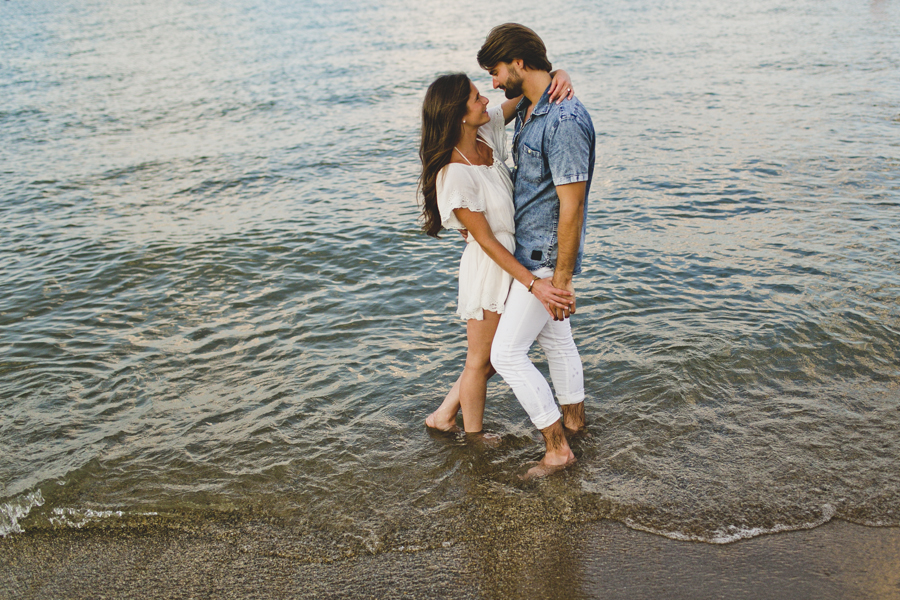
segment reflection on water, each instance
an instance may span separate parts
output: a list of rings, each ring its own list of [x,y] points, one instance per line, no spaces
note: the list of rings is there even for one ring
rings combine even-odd
[[[273,521],[295,534],[285,552],[311,560],[509,537],[604,517],[677,539],[727,542],[768,532],[814,527],[835,517],[872,525],[898,525],[898,287],[898,193],[897,6],[765,2],[737,8],[702,1],[685,8],[626,3],[520,13],[546,39],[555,65],[567,68],[598,129],[598,159],[575,335],[584,357],[591,436],[573,442],[579,462],[568,473],[527,485],[517,475],[542,452],[536,433],[504,383],[491,383],[485,425],[503,436],[498,448],[480,449],[423,431],[422,422],[458,374],[465,351],[464,326],[453,317],[459,239],[427,240],[416,226],[418,112],[424,88],[440,72],[465,69],[486,90],[490,88],[473,57],[490,25],[509,19],[500,6],[413,6],[400,0],[355,7],[276,2],[116,4],[96,0],[83,5],[5,4],[0,22],[0,78],[8,100],[0,110],[0,206],[4,222],[0,284],[0,531],[104,522]],[[547,551],[547,570],[569,560],[563,550]],[[480,547],[488,562],[501,545]]]

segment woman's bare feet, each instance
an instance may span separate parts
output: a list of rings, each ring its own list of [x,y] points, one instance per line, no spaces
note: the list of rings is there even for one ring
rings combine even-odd
[[[451,415],[445,411],[441,411],[443,407],[438,407],[440,408],[427,417],[425,423],[427,427],[441,431],[455,433],[460,431],[460,429],[456,424],[456,411]]]
[[[426,426],[439,431],[456,433],[461,430],[456,424],[457,415],[461,407],[459,397],[461,381],[461,375],[451,388],[438,408],[426,418]]]
[[[481,432],[474,433],[466,432],[466,441],[477,443],[489,448],[496,448],[501,442],[501,437],[499,434],[481,431]]]

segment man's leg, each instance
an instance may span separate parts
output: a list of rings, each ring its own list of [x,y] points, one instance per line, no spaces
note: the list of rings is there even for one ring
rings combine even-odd
[[[566,405],[561,405],[561,409],[563,416],[563,422],[566,432],[571,435],[576,434],[586,429],[586,420],[584,406],[584,401],[578,403]]]
[[[577,432],[585,428],[584,402],[585,398],[582,363],[572,335],[571,320],[561,321],[548,321],[537,338],[547,357],[554,390],[562,411],[564,428],[569,432]]]
[[[532,421],[544,436],[547,452],[537,468],[541,471],[533,475],[547,474],[574,461],[574,457],[565,438],[560,415],[548,383],[528,358],[528,351],[546,324],[553,321],[542,305],[521,283],[514,282],[493,341],[491,356],[491,362],[497,371],[511,387]]]
[[[546,476],[563,469],[575,462],[576,460],[568,444],[561,418],[550,426],[540,430],[545,442],[546,448],[546,454],[539,463],[527,471],[523,478],[528,479]]]

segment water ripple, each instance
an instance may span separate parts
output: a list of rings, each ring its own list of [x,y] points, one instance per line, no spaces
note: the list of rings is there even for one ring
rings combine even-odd
[[[424,87],[441,71],[467,69],[493,102],[499,100],[472,61],[487,22],[504,21],[503,6],[431,6],[431,21],[404,0],[355,7],[242,1],[227,7],[100,2],[57,8],[8,2],[0,28],[0,83],[8,103],[0,111],[0,239],[0,536],[32,527],[90,527],[95,523],[230,519],[264,534],[268,522],[297,532],[281,555],[320,560],[496,534],[510,527],[609,518],[674,538],[723,543],[763,533],[813,527],[836,517],[871,525],[899,525],[898,297],[900,164],[896,155],[897,11],[877,20],[862,8],[764,2],[737,8],[626,5],[593,6],[578,23],[525,6],[522,20],[539,23],[557,66],[568,69],[598,128],[598,163],[589,206],[589,233],[574,328],[585,366],[591,436],[574,440],[576,467],[544,482],[525,483],[517,475],[542,453],[539,439],[506,385],[491,382],[485,425],[502,436],[497,448],[475,448],[456,435],[427,435],[421,422],[457,377],[465,356],[464,325],[455,318],[455,276],[463,242],[454,232],[434,241],[418,231],[415,200],[419,110]],[[435,31],[430,22],[459,24]]]

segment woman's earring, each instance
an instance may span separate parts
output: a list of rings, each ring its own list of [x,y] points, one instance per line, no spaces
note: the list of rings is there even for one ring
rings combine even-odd
[[[466,122],[466,120],[463,120],[462,123],[465,124]]]

